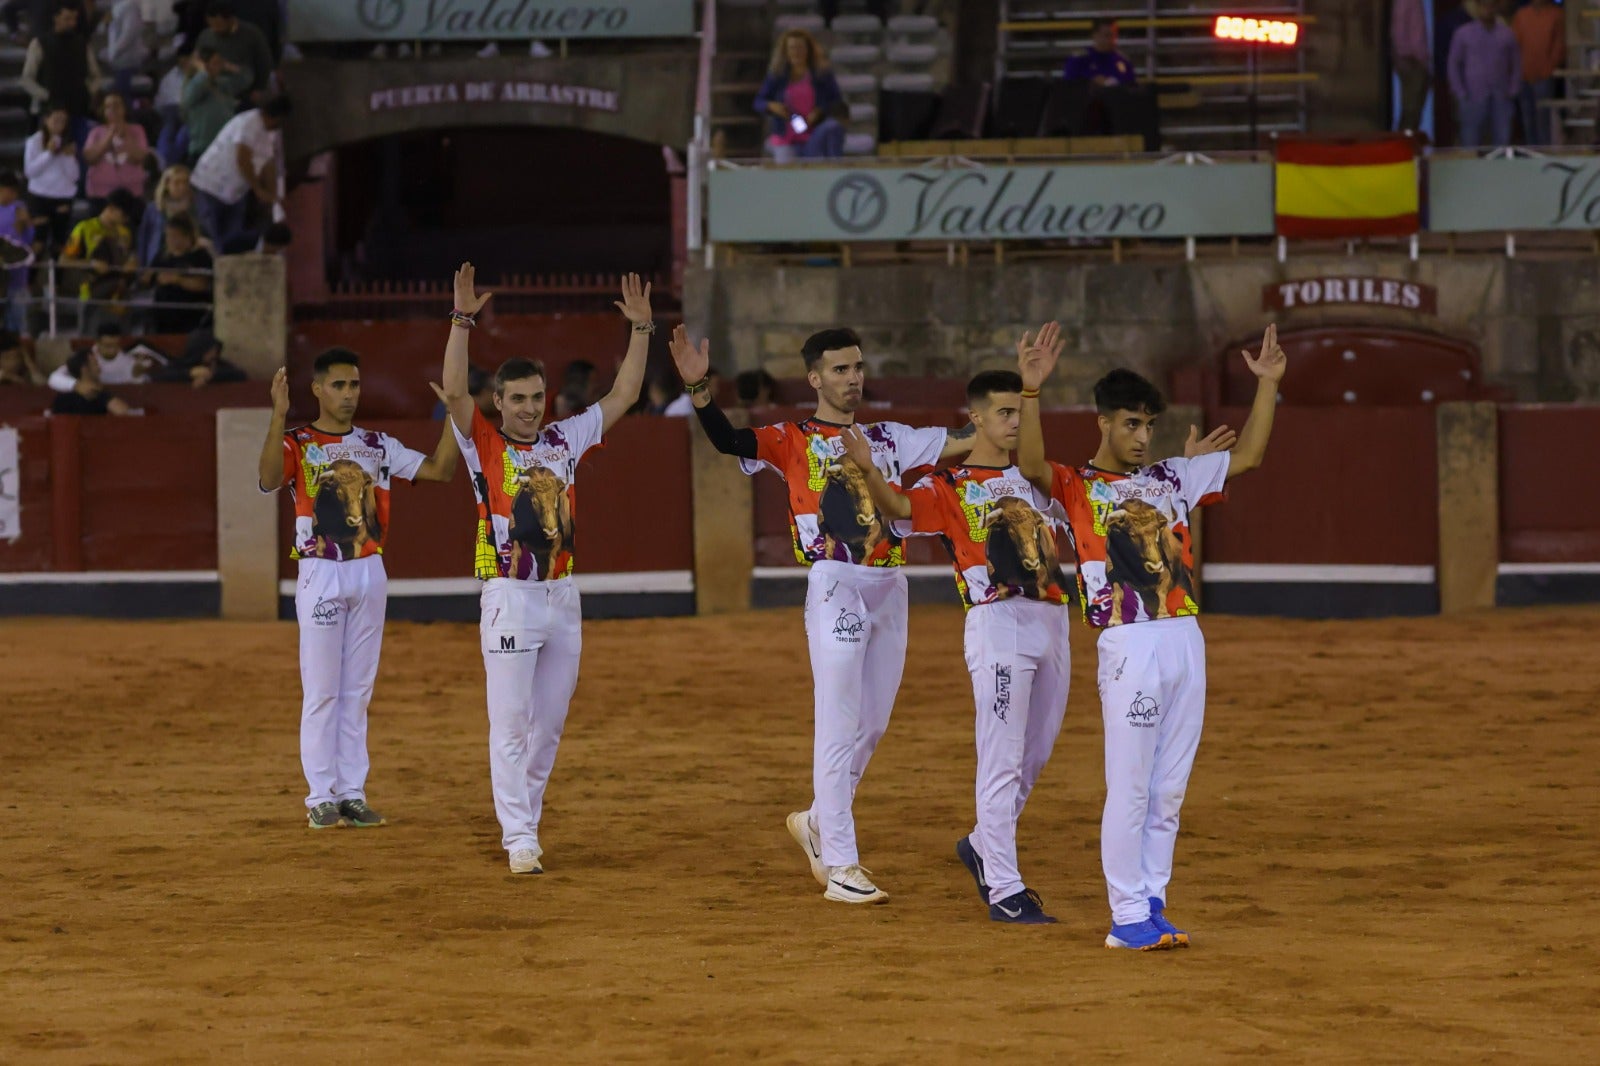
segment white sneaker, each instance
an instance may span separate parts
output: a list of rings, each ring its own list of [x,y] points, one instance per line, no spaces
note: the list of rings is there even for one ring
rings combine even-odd
[[[515,874],[539,874],[543,872],[540,860],[541,852],[533,849],[518,849],[511,852],[509,858],[510,871]]]
[[[828,867],[822,863],[820,848],[820,837],[811,822],[808,811],[801,811],[788,814],[786,822],[790,834],[805,853],[812,873],[818,884],[827,887],[828,883]]]
[[[876,887],[870,879],[869,872],[858,864],[831,868],[824,899],[848,903],[873,903],[886,902],[889,898],[887,894]]]

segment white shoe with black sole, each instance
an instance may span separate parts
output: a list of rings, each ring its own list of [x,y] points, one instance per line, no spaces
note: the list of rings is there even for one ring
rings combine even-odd
[[[510,852],[509,859],[509,869],[514,874],[539,874],[543,872],[540,852],[532,849],[518,849]]]
[[[853,904],[888,902],[888,894],[877,888],[870,879],[869,872],[858,864],[835,867],[830,870],[824,899]]]
[[[820,837],[811,823],[808,811],[798,811],[787,815],[786,824],[790,834],[805,853],[812,873],[818,884],[826,888],[829,882],[827,866],[822,862],[820,850]]]

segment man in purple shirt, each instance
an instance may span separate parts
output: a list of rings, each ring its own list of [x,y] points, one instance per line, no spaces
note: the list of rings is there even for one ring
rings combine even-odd
[[[1510,143],[1514,101],[1520,89],[1521,69],[1520,49],[1516,37],[1507,26],[1497,20],[1494,5],[1486,0],[1480,0],[1476,19],[1460,27],[1452,37],[1448,60],[1449,85],[1458,105],[1461,146],[1477,147],[1483,144],[1483,125],[1489,123],[1490,145],[1504,146]]]
[[[1133,85],[1136,81],[1135,70],[1126,58],[1115,50],[1117,31],[1115,19],[1097,18],[1091,24],[1091,48],[1066,60],[1062,75],[1066,81],[1089,81],[1101,87]]]

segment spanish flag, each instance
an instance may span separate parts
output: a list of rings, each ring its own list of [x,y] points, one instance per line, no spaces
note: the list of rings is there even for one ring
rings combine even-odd
[[[1370,137],[1329,138],[1285,135],[1277,138],[1275,166],[1276,223],[1278,236],[1297,238],[1343,238],[1409,235],[1419,230],[1419,186],[1415,142],[1408,133]]]

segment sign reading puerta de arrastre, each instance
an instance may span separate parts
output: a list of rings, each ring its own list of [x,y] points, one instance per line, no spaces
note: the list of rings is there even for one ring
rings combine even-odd
[[[295,42],[457,40],[593,38],[597,37],[662,37],[689,36],[694,33],[693,0],[289,0],[288,37]]]
[[[1197,166],[1133,164],[1021,165],[840,169],[802,166],[716,169],[710,175],[709,230],[713,242],[778,241],[1030,240],[1058,238],[1157,238],[1272,234],[1272,166],[1266,162]]]

